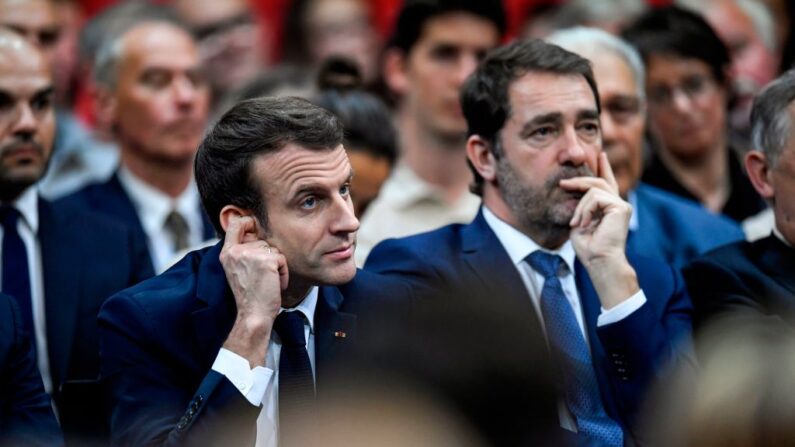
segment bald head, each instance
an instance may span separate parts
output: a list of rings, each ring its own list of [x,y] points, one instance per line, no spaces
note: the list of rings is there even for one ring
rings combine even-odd
[[[56,44],[60,35],[60,27],[54,6],[50,0],[0,0],[0,26],[10,29],[20,35],[41,51],[47,61],[51,64]]]
[[[52,148],[55,129],[55,122],[53,106],[53,85],[48,63],[38,49],[25,39],[12,31],[0,29],[0,202],[11,201],[41,178],[45,171]]]

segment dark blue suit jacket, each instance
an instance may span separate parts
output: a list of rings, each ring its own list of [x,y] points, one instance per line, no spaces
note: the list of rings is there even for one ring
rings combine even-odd
[[[40,198],[39,203],[39,224],[38,238],[40,243],[44,289],[46,330],[50,372],[54,389],[53,397],[58,406],[65,431],[89,429],[102,421],[91,421],[81,402],[91,401],[88,396],[68,402],[62,400],[61,387],[66,381],[97,380],[99,372],[98,338],[96,316],[103,302],[115,293],[153,275],[145,243],[126,227],[103,216],[69,204],[52,204]]]
[[[640,284],[648,300],[645,305],[620,322],[597,328],[597,318],[601,311],[599,299],[584,267],[577,261],[575,274],[595,367],[604,404],[608,413],[628,430],[630,444],[636,436],[633,431],[640,406],[650,384],[667,362],[684,360],[690,363],[692,356],[689,341],[691,326],[691,305],[682,281],[676,270],[658,261],[631,256],[630,261],[636,270]],[[485,308],[508,306],[526,313],[527,333],[530,339],[539,340],[544,337],[539,318],[517,269],[480,212],[471,224],[447,226],[434,231],[402,239],[388,240],[376,246],[369,256],[365,269],[406,279],[423,293],[454,302],[461,299],[473,299],[482,301]],[[527,352],[520,341],[511,350],[518,353]],[[485,334],[500,328],[478,328]]]
[[[6,295],[0,294],[0,445],[58,446],[63,444],[61,433],[53,413],[50,398],[45,392],[35,356],[32,340],[27,332],[23,331],[18,308],[14,299]]]
[[[85,206],[97,213],[105,215],[123,223],[135,232],[137,237],[145,241],[148,240],[136,208],[118,178],[118,172],[105,182],[89,185],[75,193],[58,201],[79,206]],[[215,237],[215,230],[202,208],[203,228],[203,236],[205,240]],[[153,265],[150,257],[150,268]]]
[[[114,445],[212,445],[216,442],[231,445],[253,445],[257,418],[261,409],[250,404],[228,379],[210,369],[236,318],[236,306],[219,259],[222,241],[215,246],[192,252],[163,274],[116,295],[107,301],[100,312],[102,374],[112,393],[112,438]],[[337,287],[321,286],[314,320],[317,391],[322,393],[334,359],[349,349],[356,336],[356,332],[371,315],[360,312],[364,306],[408,294],[408,288],[401,282],[360,271],[350,283]]]
[[[744,232],[734,221],[724,216],[711,213],[699,204],[654,187],[641,183],[635,190],[636,200],[634,212],[638,220],[638,229],[630,232],[628,240],[628,250],[648,257],[662,260],[680,268],[699,255],[719,246],[744,239]]]

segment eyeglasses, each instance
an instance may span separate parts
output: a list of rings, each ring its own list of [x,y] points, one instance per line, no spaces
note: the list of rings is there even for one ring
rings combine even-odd
[[[710,76],[696,74],[684,78],[680,85],[671,87],[663,85],[650,88],[648,92],[648,99],[651,104],[658,107],[666,107],[671,105],[673,101],[675,93],[679,91],[689,99],[693,101],[701,99],[707,94],[713,91],[716,85]]]

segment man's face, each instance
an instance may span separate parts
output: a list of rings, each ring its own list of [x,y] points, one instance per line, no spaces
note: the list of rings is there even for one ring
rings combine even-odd
[[[503,199],[513,215],[514,224],[523,229],[540,230],[569,228],[569,223],[582,195],[565,191],[558,186],[561,179],[582,176],[593,176],[597,166],[597,157],[601,150],[601,137],[595,98],[583,76],[531,72],[510,83],[509,92],[511,113],[500,133],[502,156],[497,163],[496,183]]]
[[[12,191],[17,193],[36,182],[44,174],[52,148],[55,130],[55,120],[53,106],[53,85],[47,62],[31,47],[12,49],[0,46],[0,192],[3,200],[11,199]]]
[[[642,172],[642,149],[645,124],[645,109],[638,92],[638,87],[631,69],[624,59],[610,52],[603,52],[597,56],[590,57],[602,104],[601,123],[603,145],[618,183],[620,195],[626,198],[629,191],[634,188]]]
[[[355,236],[360,223],[355,216],[349,192],[352,170],[344,149],[341,145],[331,150],[309,150],[294,144],[289,144],[278,152],[267,154],[255,159],[254,166],[255,178],[259,179],[267,215],[267,230],[263,237],[269,244],[279,249],[287,260],[290,277],[298,277],[315,284],[337,285],[346,283],[354,277],[356,270],[354,259]]]
[[[153,24],[140,26],[130,31],[124,38],[117,86],[111,94],[114,106],[111,119],[118,139],[123,149],[135,152],[138,157],[157,162],[170,163],[188,163],[192,161],[196,149],[200,143],[207,116],[209,95],[208,88],[200,71],[198,52],[190,36],[179,30],[167,25]]]
[[[776,227],[791,244],[795,245],[795,139],[791,130],[787,144],[783,149],[775,165],[769,172],[769,180],[774,190],[772,204],[775,216]],[[795,126],[795,105],[791,104],[788,110],[791,126]]]
[[[59,40],[60,28],[53,5],[47,0],[0,0],[0,25],[16,32],[37,48],[45,58],[49,66],[52,66],[56,44]]]
[[[450,13],[427,20],[421,35],[404,60],[405,90],[399,92],[403,97],[404,107],[426,131],[445,139],[461,139],[465,136],[466,124],[459,102],[459,92],[463,83],[476,67],[487,51],[498,45],[500,36],[497,28],[491,21],[466,13]]]
[[[714,78],[708,64],[696,59],[686,59],[675,56],[654,54],[650,57],[647,64],[646,85],[650,123],[668,152],[680,159],[699,158],[725,138],[726,124],[726,94],[724,89]]]

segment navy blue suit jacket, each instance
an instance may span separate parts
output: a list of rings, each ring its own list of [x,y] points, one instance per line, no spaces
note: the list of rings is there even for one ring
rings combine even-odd
[[[222,241],[217,245],[192,252],[164,273],[116,295],[106,302],[100,313],[102,375],[111,391],[112,409],[111,427],[113,445],[213,445],[217,442],[229,445],[252,445],[260,408],[250,404],[227,378],[210,369],[236,318],[236,306],[219,259]],[[326,377],[330,376],[333,360],[348,350],[356,339],[356,332],[370,316],[364,317],[363,307],[383,300],[390,302],[393,298],[408,295],[408,288],[401,282],[360,271],[350,283],[340,287],[325,286],[320,289],[314,320],[315,336],[316,380],[318,393],[322,393]]]
[[[629,256],[648,302],[626,318],[616,323],[597,328],[597,318],[601,311],[599,299],[584,267],[578,261],[575,266],[575,275],[590,343],[592,356],[606,410],[632,435],[628,439],[631,443],[639,408],[650,384],[668,361],[692,361],[692,352],[688,341],[691,328],[691,305],[678,272],[666,264],[653,260]],[[431,232],[405,238],[383,241],[370,253],[365,268],[371,271],[399,277],[437,298],[451,300],[451,305],[462,298],[482,301],[485,308],[504,306],[523,309],[526,314],[528,338],[539,340],[544,337],[539,318],[517,269],[480,212],[471,224],[446,226]],[[527,352],[520,341],[511,350],[518,353]],[[478,328],[485,334],[500,328]]]
[[[148,240],[136,208],[118,178],[118,172],[105,182],[88,185],[79,191],[60,200],[62,202],[87,207],[97,213],[105,215],[121,222],[135,232],[137,237],[145,241]],[[203,239],[207,240],[215,237],[215,231],[203,208],[201,212],[203,223]],[[150,257],[150,268],[153,265]],[[147,254],[149,249],[147,244]]]
[[[0,445],[58,446],[63,444],[61,433],[53,413],[50,398],[45,392],[35,356],[32,340],[27,332],[23,330],[19,310],[14,299],[5,294],[0,294]]]
[[[744,240],[744,233],[736,222],[724,216],[713,214],[697,203],[680,197],[652,186],[640,183],[635,190],[636,201],[634,211],[638,220],[638,229],[630,231],[627,245],[629,251],[642,254],[647,257],[663,260],[679,268],[698,256],[716,247],[733,242]]]
[[[102,303],[113,294],[153,275],[145,243],[126,227],[103,216],[70,204],[52,204],[40,198],[38,239],[40,243],[44,289],[46,334],[50,373],[53,385],[53,396],[61,414],[61,421],[65,431],[92,431],[101,421],[92,421],[83,404],[92,400],[88,396],[67,402],[62,399],[61,389],[65,382],[97,380],[99,372],[98,336],[96,318]]]

